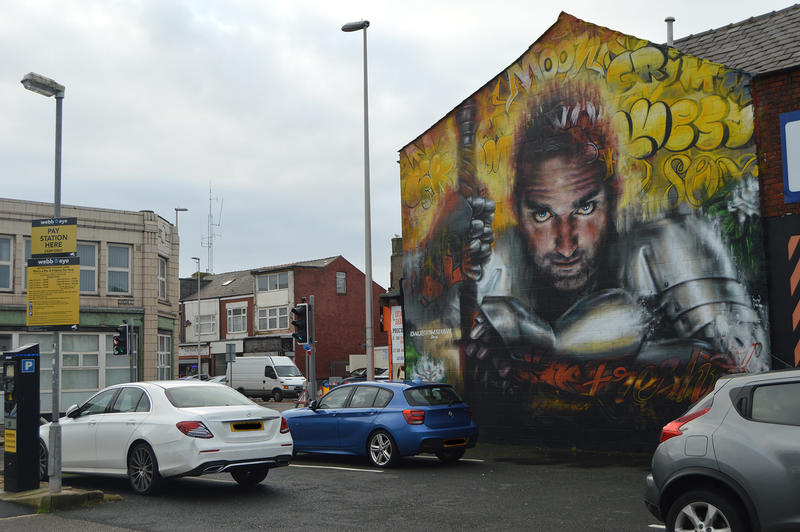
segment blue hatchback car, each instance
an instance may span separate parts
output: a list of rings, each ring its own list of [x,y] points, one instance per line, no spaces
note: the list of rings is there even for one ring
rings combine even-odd
[[[283,416],[288,423],[296,452],[356,455],[366,456],[373,465],[381,468],[391,466],[401,457],[433,452],[442,462],[453,462],[461,458],[467,448],[475,447],[478,436],[478,427],[474,421],[471,410],[449,384],[389,381],[381,382],[369,381],[340,385],[305,408],[284,411]]]

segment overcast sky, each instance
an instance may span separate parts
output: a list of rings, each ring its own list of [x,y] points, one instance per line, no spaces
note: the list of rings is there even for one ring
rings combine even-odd
[[[174,224],[176,206],[190,209],[180,214],[181,276],[190,276],[196,268],[191,256],[200,256],[202,271],[209,271],[209,212],[213,213],[213,273],[340,255],[364,270],[363,42],[361,33],[342,33],[341,26],[348,21],[369,20],[368,45],[373,278],[388,288],[391,238],[401,233],[398,151],[519,57],[564,11],[589,22],[660,43],[666,42],[665,17],[675,16],[675,39],[790,6],[791,1],[678,0],[667,3],[624,0],[486,1],[190,0],[0,0],[0,49],[5,50],[0,66],[0,168],[2,197],[53,202],[54,101],[24,90],[19,80],[31,70],[66,85],[63,130],[62,204],[129,210],[152,210]]]

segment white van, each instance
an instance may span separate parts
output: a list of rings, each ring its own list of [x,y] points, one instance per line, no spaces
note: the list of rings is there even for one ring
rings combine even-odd
[[[231,364],[227,374],[227,384],[245,395],[260,397],[267,401],[270,397],[277,402],[281,401],[284,397],[297,397],[305,387],[306,380],[291,358],[284,356],[240,356]]]

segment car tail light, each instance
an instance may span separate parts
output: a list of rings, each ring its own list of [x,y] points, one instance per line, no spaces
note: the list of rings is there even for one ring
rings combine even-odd
[[[210,430],[201,422],[195,421],[184,421],[176,423],[176,427],[184,434],[191,437],[206,439],[209,439],[214,437]]]
[[[280,429],[280,433],[284,434],[289,432],[290,431],[288,423],[286,419],[285,418],[281,418]]]
[[[424,423],[425,411],[419,410],[415,410],[407,409],[402,412],[405,419],[408,424],[413,425],[420,425]]]
[[[468,411],[470,416],[470,419],[474,421],[474,415],[472,410],[471,407],[468,407]]]
[[[683,425],[703,415],[709,411],[710,407],[688,414],[674,420],[663,427],[660,437],[659,444],[673,437],[681,435],[683,431],[682,430]]]

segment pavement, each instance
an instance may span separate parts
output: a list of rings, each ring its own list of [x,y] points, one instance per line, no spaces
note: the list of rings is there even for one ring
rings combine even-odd
[[[120,495],[110,494],[105,494],[101,491],[77,489],[64,485],[62,477],[62,489],[56,493],[51,493],[49,483],[42,481],[37,489],[15,492],[7,492],[4,488],[4,442],[2,426],[0,423],[0,501],[26,506],[31,508],[38,513],[44,513],[56,510],[70,509],[113,500],[121,500]]]

